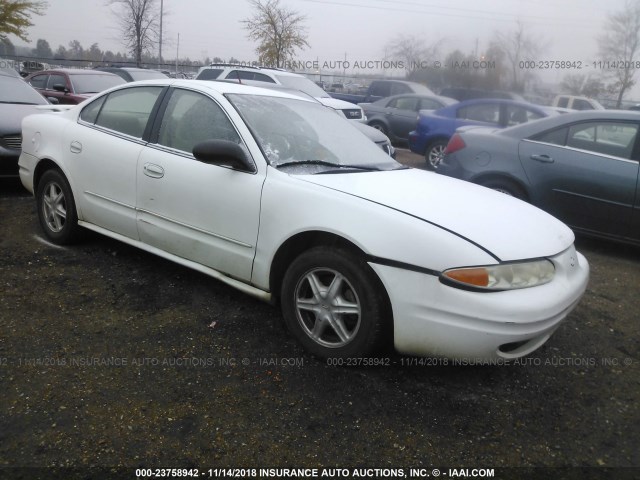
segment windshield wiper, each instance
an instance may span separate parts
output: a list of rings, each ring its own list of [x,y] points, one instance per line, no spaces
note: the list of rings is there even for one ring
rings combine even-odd
[[[303,161],[297,161],[287,162],[274,166],[277,168],[296,165],[316,165],[332,167],[340,169],[351,169],[367,171],[376,171],[381,170],[376,167],[356,165],[350,165],[338,164],[326,161],[320,160],[305,160]]]

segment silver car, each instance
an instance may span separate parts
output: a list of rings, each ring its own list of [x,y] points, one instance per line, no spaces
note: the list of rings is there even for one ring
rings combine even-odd
[[[587,234],[606,237],[625,242],[640,244],[640,192],[638,192],[640,147],[638,132],[640,125],[640,112],[597,110],[595,111],[570,113],[544,119],[502,130],[479,127],[463,127],[450,139],[443,161],[436,171],[441,174],[473,182],[525,200],[549,212],[576,230]]]

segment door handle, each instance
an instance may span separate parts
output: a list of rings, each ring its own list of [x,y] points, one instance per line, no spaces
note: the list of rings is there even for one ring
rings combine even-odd
[[[81,153],[82,149],[82,145],[80,142],[76,141],[72,141],[70,145],[70,151],[73,153],[77,154]]]
[[[554,159],[551,157],[545,154],[537,155],[539,154],[534,154],[530,156],[531,159],[542,163],[554,163]]]
[[[164,170],[161,166],[151,163],[145,163],[143,168],[144,174],[152,178],[162,178],[164,175]]]

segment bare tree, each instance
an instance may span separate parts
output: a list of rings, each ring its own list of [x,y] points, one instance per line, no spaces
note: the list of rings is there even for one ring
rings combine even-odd
[[[0,41],[8,39],[8,35],[14,35],[24,41],[29,41],[26,33],[26,29],[32,26],[31,18],[31,14],[42,15],[48,4],[44,1],[10,0],[0,0]]]
[[[596,97],[605,91],[604,83],[598,78],[590,75],[578,74],[567,74],[563,79],[561,83],[562,90],[573,95],[581,95],[589,97]]]
[[[392,61],[402,62],[409,78],[413,77],[418,70],[424,69],[431,65],[435,59],[443,40],[442,39],[429,43],[422,38],[416,35],[398,35],[385,46],[385,59]]]
[[[119,7],[115,13],[118,18],[122,35],[123,44],[127,47],[132,55],[135,59],[137,66],[141,66],[143,54],[152,52],[158,41],[159,35],[159,23],[160,13],[155,0],[110,0],[110,4],[114,6]]]
[[[622,10],[608,16],[605,26],[605,32],[599,39],[599,49],[606,77],[614,79],[610,89],[617,92],[617,99],[616,108],[620,108],[625,92],[635,84],[634,78],[636,71],[635,62],[640,61],[640,0],[627,0]]]
[[[545,46],[526,33],[524,24],[518,20],[515,30],[505,33],[496,33],[496,39],[493,43],[501,49],[505,56],[511,70],[511,89],[514,91],[524,91],[526,76],[528,71],[521,68],[520,62],[528,60],[536,60],[538,56],[545,48]]]
[[[260,43],[256,49],[260,63],[277,67],[283,67],[288,60],[292,59],[296,49],[303,49],[310,46],[306,39],[306,31],[303,23],[306,18],[295,11],[280,6],[279,0],[248,0],[256,11],[254,16],[241,22],[248,33],[248,38]]]

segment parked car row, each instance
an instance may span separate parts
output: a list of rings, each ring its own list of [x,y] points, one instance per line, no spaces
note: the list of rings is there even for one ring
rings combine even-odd
[[[638,132],[640,128],[640,113],[620,111],[591,110],[586,112],[568,113],[501,130],[483,127],[464,127],[458,130],[448,143],[442,163],[437,168],[438,173],[479,184],[526,201],[554,215],[577,231],[640,245],[640,143]]]
[[[457,128],[467,125],[482,125],[497,128],[503,128],[558,114],[556,110],[549,107],[543,107],[525,102],[500,99],[474,99],[453,104],[435,111],[421,112],[417,120],[417,128],[409,134],[409,146],[412,152],[425,156],[427,169],[433,170],[437,168],[443,157],[445,148],[449,140]]]
[[[267,85],[279,85],[285,88],[301,91],[305,94],[314,98],[324,105],[342,112],[347,119],[366,123],[366,118],[361,107],[332,97],[316,84],[305,76],[283,70],[233,64],[211,64],[200,69],[195,79],[200,80],[225,80],[239,83],[254,82]]]

